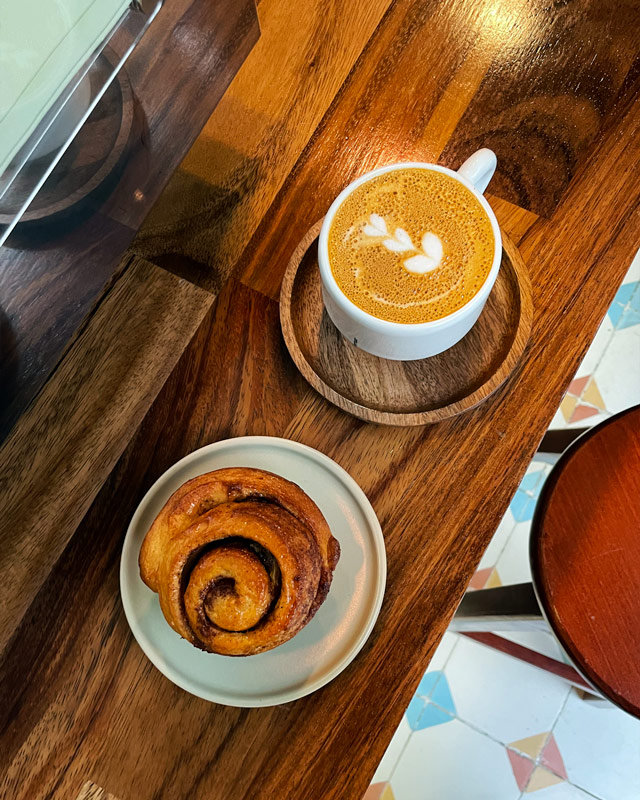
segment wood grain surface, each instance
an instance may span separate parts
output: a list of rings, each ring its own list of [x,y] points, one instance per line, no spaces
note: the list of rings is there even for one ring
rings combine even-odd
[[[82,788],[76,800],[118,800],[115,796],[105,791],[90,781],[87,781]]]
[[[630,714],[640,717],[640,640],[635,622],[640,614],[640,506],[640,405],[598,425],[574,443],[557,464],[544,486],[532,525],[531,542],[532,569],[539,598],[549,621],[564,648],[581,671],[603,694]]]
[[[533,313],[530,282],[526,266],[512,241],[503,233],[503,258],[498,277],[479,320],[461,342],[438,355],[429,358],[401,362],[376,357],[356,347],[336,329],[323,306],[317,249],[322,221],[318,221],[305,235],[293,254],[284,276],[279,301],[282,332],[291,356],[304,377],[321,395],[340,408],[366,421],[389,425],[420,425],[437,422],[476,407],[502,385],[514,370],[526,347],[530,333]]]
[[[133,245],[135,251],[216,290],[222,285],[295,163],[390,4],[390,0],[360,0],[355,8],[352,0],[332,0],[331,4],[296,0],[263,0],[260,6],[261,36],[189,153],[148,216]]]
[[[136,257],[130,257],[127,271],[101,305],[33,406],[22,417],[1,449],[3,529],[12,533],[0,539],[0,650],[4,647],[95,496],[115,464],[214,299],[211,294]]]
[[[640,214],[640,84],[638,27],[604,21],[605,43],[581,27],[581,16],[618,19],[617,3],[573,0],[542,13],[533,0],[504,7],[505,24],[494,2],[396,0],[376,22],[364,1],[349,6],[349,59],[324,57],[313,70],[286,67],[299,30],[309,64],[320,41],[304,24],[340,38],[335,4],[319,18],[310,0],[290,6],[264,0],[259,7],[262,26],[273,38],[249,73],[261,77],[254,94],[248,78],[215,121],[215,131],[231,130],[238,150],[247,136],[259,158],[261,179],[243,164],[220,203],[236,207],[218,224],[221,206],[207,201],[209,186],[219,186],[220,150],[213,136],[200,141],[197,159],[203,210],[193,210],[198,252],[191,250],[179,192],[173,196],[182,231],[153,232],[151,253],[161,264],[206,286],[222,288],[122,455],[75,530],[58,558],[31,564],[40,588],[4,651],[0,689],[1,790],[13,798],[73,797],[88,779],[124,800],[155,798],[268,798],[360,800],[444,630],[637,249]],[[294,703],[271,709],[240,710],[208,704],[179,690],[151,666],[131,637],[118,596],[119,553],[128,521],[149,484],[180,457],[203,444],[236,434],[278,434],[320,449],[349,471],[370,499],[383,527],[388,559],[388,584],[381,614],[367,645],[348,669],[321,691]],[[320,218],[337,192],[358,174],[379,165],[408,158],[439,160],[456,168],[472,143],[471,106],[478,131],[492,129],[496,108],[513,106],[522,91],[558,120],[548,158],[526,144],[537,116],[504,114],[501,160],[492,203],[502,226],[517,242],[531,275],[535,311],[529,347],[510,380],[475,410],[427,427],[394,428],[366,423],[333,406],[305,384],[282,343],[276,299],[287,262],[312,221]],[[266,126],[250,109],[266,107],[270,94],[296,97],[293,105],[273,99],[275,115],[294,115],[300,105],[300,132],[280,120]],[[583,113],[572,114],[570,126],[562,126],[563,111],[592,69],[594,78]],[[473,100],[490,78],[498,95],[491,107]],[[34,455],[57,458],[58,447],[31,440]],[[561,179],[549,167],[569,153]],[[578,31],[594,39],[580,47]],[[19,517],[17,538],[28,535]]]
[[[74,334],[118,274],[121,257],[147,213],[201,129],[259,35],[254,0],[173,0],[165,3],[127,61],[126,70],[136,101],[134,136],[127,151],[126,166],[115,185],[107,180],[101,192],[90,196],[85,203],[76,205],[70,214],[34,231],[32,227],[15,231],[0,252],[0,440],[4,439],[20,414],[32,400],[72,342]]]
[[[482,36],[500,40],[503,48],[488,70],[443,154],[445,162],[459,163],[481,146],[491,147],[498,156],[498,169],[491,191],[546,218],[551,215],[594,145],[602,128],[615,118],[617,102],[627,83],[637,72],[640,41],[640,6],[633,0],[626,0],[614,6],[607,2],[574,1],[550,4],[543,0],[529,0],[525,2],[505,3],[481,17]],[[545,30],[543,42],[535,34],[535,30]]]

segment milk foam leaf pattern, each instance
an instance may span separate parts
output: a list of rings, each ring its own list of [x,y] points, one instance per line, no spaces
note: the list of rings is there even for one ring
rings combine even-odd
[[[388,233],[386,222],[383,217],[373,212],[370,216],[370,223],[376,228],[381,231],[383,235],[387,235]]]
[[[410,240],[408,244],[405,242],[399,241],[395,238],[390,238],[383,241],[383,245],[389,250],[393,252],[404,252],[415,249]]]
[[[403,265],[408,271],[417,274],[425,274],[436,269],[439,265],[439,261],[436,261],[424,255],[416,255],[404,260]]]
[[[424,274],[437,268],[440,264],[443,254],[443,247],[440,238],[431,232],[426,232],[422,238],[422,254],[409,258],[404,261],[404,267],[409,271],[416,274]]]
[[[160,606],[166,620],[176,632],[200,649],[230,656],[245,656],[268,650],[287,641],[307,624],[327,596],[340,549],[318,507],[297,485],[279,476],[258,469],[230,468],[207,473],[183,484],[169,499],[146,535],[139,558],[142,581],[159,595]]]
[[[414,249],[413,243],[408,233],[402,228],[398,227],[394,233],[394,237],[397,241],[402,243],[406,245],[406,249]]]
[[[440,262],[443,255],[443,247],[440,238],[436,235],[430,232],[426,232],[422,238],[422,248],[425,255],[436,262]]]
[[[443,247],[441,239],[435,234],[428,231],[423,234],[420,247],[415,246],[409,234],[404,229],[397,227],[391,237],[387,232],[386,221],[378,214],[370,214],[369,223],[364,226],[363,231],[365,235],[377,238],[386,236],[381,243],[388,251],[399,253],[417,251],[417,254],[404,260],[403,265],[408,271],[417,274],[425,274],[439,267],[443,256]],[[385,234],[381,233],[384,228]]]
[[[388,232],[385,220],[379,214],[372,213],[369,218],[369,224],[365,225],[364,232],[367,236],[374,237],[378,237],[388,236]]]

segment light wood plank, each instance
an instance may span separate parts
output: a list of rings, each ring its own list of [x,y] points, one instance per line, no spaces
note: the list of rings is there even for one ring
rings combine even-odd
[[[90,781],[87,781],[83,786],[76,800],[118,800],[118,798],[102,789],[98,786]]]
[[[172,180],[148,216],[132,247],[136,252],[153,260],[166,253],[179,254],[187,264],[194,261],[207,268],[197,272],[199,283],[217,290],[227,277],[315,129],[390,4],[390,0],[335,0],[329,4],[308,0],[263,0],[260,6],[261,37]]]

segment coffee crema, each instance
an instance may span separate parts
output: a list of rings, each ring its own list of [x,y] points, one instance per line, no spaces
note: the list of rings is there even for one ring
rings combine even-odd
[[[402,168],[379,175],[356,188],[337,209],[328,233],[328,253],[331,270],[340,290],[359,308],[380,319],[401,323],[420,323],[435,320],[448,315],[465,305],[481,288],[493,264],[495,242],[490,219],[474,194],[457,180],[444,173],[420,168]]]

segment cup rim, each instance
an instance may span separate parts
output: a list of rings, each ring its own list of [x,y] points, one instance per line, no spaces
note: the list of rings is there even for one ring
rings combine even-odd
[[[471,307],[484,303],[496,279],[502,259],[502,244],[500,228],[492,208],[482,193],[477,190],[469,180],[454,170],[435,164],[424,162],[399,162],[377,168],[360,176],[345,187],[333,201],[324,218],[318,239],[318,262],[323,285],[343,311],[366,326],[384,333],[390,333],[410,335],[449,326],[467,315]],[[335,214],[346,198],[359,186],[380,175],[389,172],[408,168],[423,169],[444,173],[461,183],[473,193],[489,218],[494,236],[494,256],[492,265],[484,281],[476,293],[464,305],[447,315],[438,319],[415,323],[396,322],[379,318],[363,310],[349,299],[340,288],[330,267],[328,253],[328,233]]]

